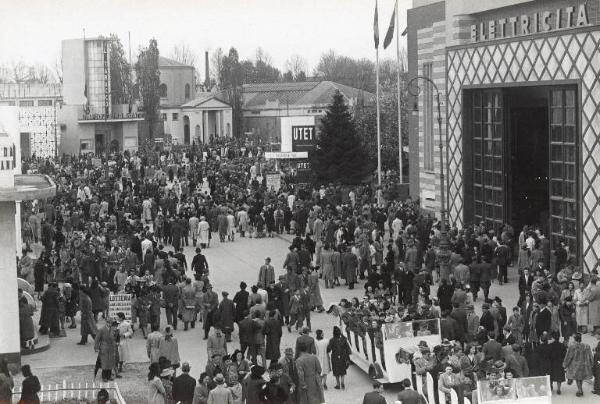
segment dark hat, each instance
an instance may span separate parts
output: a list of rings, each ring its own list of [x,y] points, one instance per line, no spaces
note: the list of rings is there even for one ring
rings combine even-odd
[[[292,353],[293,355],[294,351],[293,348],[289,347],[287,347],[286,349],[285,347],[284,353]]]
[[[265,370],[264,367],[257,365],[255,365],[250,368],[250,369],[252,376],[256,377],[260,377],[264,374]]]
[[[419,341],[418,345],[419,349],[421,347],[428,347],[427,342],[422,340],[420,341]]]
[[[308,334],[310,333],[310,329],[307,327],[303,327],[301,331],[302,334]]]
[[[490,307],[489,303],[483,303],[482,308],[483,309],[489,309]]]
[[[494,299],[495,302],[502,303],[502,299],[500,297],[496,296]]]

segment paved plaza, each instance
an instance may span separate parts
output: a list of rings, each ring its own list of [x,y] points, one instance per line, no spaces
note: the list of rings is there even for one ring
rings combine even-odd
[[[239,288],[239,284],[243,279],[250,285],[255,283],[259,268],[266,256],[271,257],[277,276],[284,273],[282,266],[291,237],[285,235],[280,237],[259,239],[239,238],[234,242],[219,243],[214,240],[210,248],[203,250],[210,265],[210,278],[216,292],[220,295],[221,291],[228,291],[232,297]],[[24,363],[30,363],[33,369],[93,365],[97,359],[91,342],[84,346],[75,345],[80,340],[79,325],[77,329],[68,329],[66,338],[52,339],[52,346],[48,351],[31,356],[22,357]],[[206,343],[203,339],[202,329],[197,326],[196,329],[184,332],[181,325],[175,334],[178,340],[181,360],[190,362],[192,366],[191,375],[197,378],[203,370],[207,362]],[[334,380],[331,374],[329,381],[330,389],[325,392],[326,403],[362,403],[363,394],[371,388],[370,380],[365,372],[355,366],[351,366],[348,371],[345,390],[333,390]],[[518,298],[515,270],[511,270],[511,282],[501,287],[496,284],[492,285],[490,296],[501,296],[506,307],[512,307]],[[353,290],[343,287],[325,289],[321,283],[321,292],[325,306],[337,302],[342,298],[349,298],[362,295],[363,290],[362,285]],[[138,330],[130,344],[133,362],[143,363],[148,362],[145,343],[141,334]],[[327,337],[331,336],[334,320],[326,313],[318,314],[312,313],[312,330],[323,329]],[[569,403],[575,396],[575,386],[564,385],[562,395],[553,397],[553,403]],[[289,333],[284,327],[281,345],[282,349],[289,346],[293,347],[298,333]],[[389,403],[393,403],[399,390],[397,385],[386,386],[385,395]],[[74,381],[91,382],[93,376],[89,374],[79,374],[73,376]],[[584,398],[576,400],[581,403],[596,402],[597,396],[587,394]],[[239,340],[236,332],[229,347],[230,352],[239,346]],[[194,255],[194,248],[190,246],[185,251],[189,265]],[[145,389],[145,378],[139,378],[139,389]],[[586,341],[595,347],[596,341],[587,335]],[[476,311],[480,312],[482,298],[476,302]],[[586,383],[584,390],[588,393],[592,386]],[[164,311],[161,322],[163,328],[166,324]],[[435,286],[431,294],[435,294]]]

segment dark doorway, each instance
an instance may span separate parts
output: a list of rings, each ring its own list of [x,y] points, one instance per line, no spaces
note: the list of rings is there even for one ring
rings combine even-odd
[[[184,143],[185,145],[189,145],[190,143],[190,121],[188,116],[184,116],[183,121],[184,119]]]
[[[509,213],[509,221],[518,232],[525,225],[539,225],[542,231],[547,235],[549,214],[549,182],[548,178],[549,152],[548,90],[544,88],[535,88],[527,87],[507,90],[509,112],[510,131],[509,142],[509,172],[508,177],[510,194]]]
[[[21,158],[29,159],[31,156],[31,148],[30,137],[30,133],[20,133],[21,156]]]
[[[105,145],[105,138],[104,134],[100,133],[96,133],[95,136],[95,151],[96,155],[101,155],[104,153]]]

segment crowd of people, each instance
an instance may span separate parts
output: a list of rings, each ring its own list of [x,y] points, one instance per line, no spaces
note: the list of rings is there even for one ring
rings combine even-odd
[[[56,338],[77,327],[77,312],[82,346],[92,337],[98,356],[96,367],[105,382],[119,377],[129,359],[131,338],[138,330],[146,341],[149,362],[148,401],[152,403],[321,403],[329,372],[335,377],[334,389],[346,389],[344,377],[350,362],[350,341],[337,326],[326,340],[323,330],[312,330],[311,313],[324,311],[320,288],[364,287],[364,298],[342,301],[344,326],[372,339],[372,346],[383,350],[382,323],[439,319],[443,345],[432,347],[422,343],[411,359],[418,375],[433,373],[437,391],[455,390],[462,398],[474,390],[477,381],[496,373],[495,389],[499,379],[549,374],[559,393],[564,379],[576,381],[579,396],[583,394],[582,381],[600,372],[598,350],[594,360],[590,347],[581,341],[581,332],[595,332],[600,325],[600,290],[595,272],[585,274],[576,267],[565,245],[556,249],[552,258],[548,240],[539,228],[525,228],[518,236],[509,225],[496,232],[482,224],[448,230],[451,253],[449,265],[440,261],[437,253],[442,236],[440,221],[421,213],[417,202],[399,201],[393,183],[348,187],[332,184],[315,187],[297,183],[290,171],[281,172],[281,189],[267,188],[266,174],[276,168],[262,157],[261,147],[231,142],[165,152],[118,154],[100,161],[88,155],[24,164],[25,168],[49,174],[57,184],[56,198],[22,205],[23,254],[18,260],[19,276],[34,285],[35,297],[42,301],[39,332]],[[216,243],[233,243],[238,237],[259,238],[290,233],[291,244],[283,265],[286,273],[277,277],[269,256],[260,268],[256,280],[244,280],[235,294],[213,292],[209,263],[202,252]],[[198,383],[189,376],[190,364],[181,360],[175,332],[182,323],[184,332],[201,325],[209,359]],[[501,298],[490,296],[491,283],[508,284],[508,266],[519,269],[519,299],[508,314]],[[108,317],[109,294],[127,293],[133,296],[130,320],[124,313]],[[26,348],[34,331],[30,304],[20,297],[21,341]],[[284,329],[299,333],[295,349],[280,349]],[[381,386],[376,384],[364,402],[379,403]],[[183,247],[194,247],[196,254],[188,264]],[[476,314],[474,302],[484,298],[481,315]],[[238,332],[239,349],[232,350],[232,334]],[[408,385],[403,403],[416,398]],[[34,246],[41,244],[39,256],[33,257]],[[168,324],[160,323],[163,310]]]

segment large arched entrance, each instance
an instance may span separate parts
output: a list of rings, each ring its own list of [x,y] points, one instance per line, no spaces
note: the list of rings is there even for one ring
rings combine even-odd
[[[190,121],[188,116],[184,116],[184,143],[185,145],[189,145],[190,143]]]

